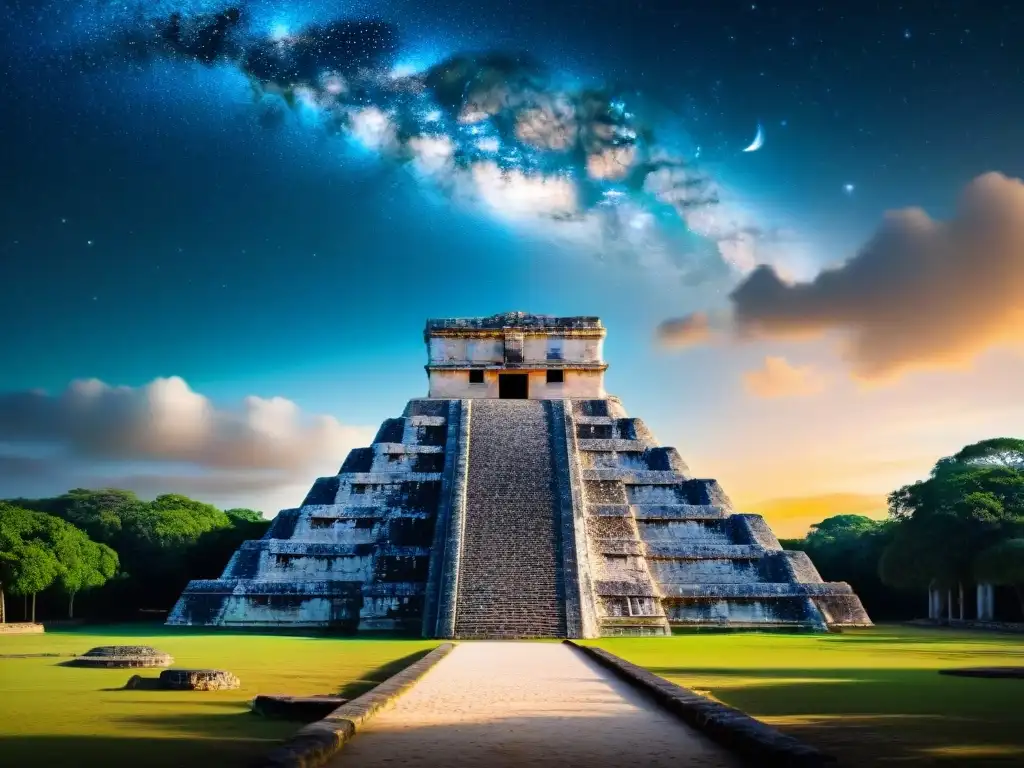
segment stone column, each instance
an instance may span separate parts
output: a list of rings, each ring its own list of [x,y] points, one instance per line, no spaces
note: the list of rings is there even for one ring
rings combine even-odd
[[[977,612],[977,617],[979,621],[990,621],[994,620],[994,585],[990,584],[978,584],[977,589],[977,597],[978,601]]]
[[[948,622],[953,620],[953,596],[952,589],[947,589],[947,618]]]

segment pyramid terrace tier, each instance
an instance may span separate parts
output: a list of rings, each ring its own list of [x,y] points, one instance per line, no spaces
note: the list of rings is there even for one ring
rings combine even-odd
[[[564,398],[528,399],[425,398],[410,401],[400,417],[384,420],[371,446],[351,451],[336,474],[316,480],[300,507],[280,511],[262,540],[243,543],[218,579],[191,582],[174,609],[167,623],[241,627],[317,627],[346,632],[385,631],[441,637],[594,637],[604,635],[667,635],[675,628],[784,628],[818,631],[835,627],[871,625],[858,598],[846,583],[824,583],[806,553],[784,551],[763,517],[737,513],[717,481],[693,477],[677,450],[660,445],[643,420],[629,416],[617,398]]]
[[[784,551],[763,517],[734,513],[726,493],[714,480],[694,479],[675,449],[659,447],[652,433],[640,419],[627,417],[619,402],[573,402],[573,427],[597,621],[601,634],[656,634],[659,621],[664,620],[669,627],[720,626],[745,627],[792,627],[815,630],[838,626],[858,626],[871,624],[858,599],[847,584],[825,584],[805,553]]]
[[[317,479],[300,508],[281,510],[262,539],[243,543],[227,565],[220,580],[190,582],[167,623],[218,626],[287,627],[324,627],[341,631],[386,630],[420,635],[439,512],[446,517],[452,467],[458,443],[460,401],[410,401],[402,416],[384,421],[372,446],[351,451],[336,475]]]

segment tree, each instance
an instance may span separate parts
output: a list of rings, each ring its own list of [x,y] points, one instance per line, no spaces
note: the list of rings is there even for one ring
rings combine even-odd
[[[264,523],[268,522],[261,512],[246,508],[234,508],[225,510],[225,513],[233,525],[241,523]]]
[[[72,567],[58,573],[54,584],[67,593],[69,611],[107,618],[135,618],[141,608],[169,609],[190,579],[216,577],[221,573],[233,553],[244,540],[261,538],[271,523],[255,510],[240,508],[224,510],[179,494],[165,494],[152,501],[143,501],[130,491],[109,488],[96,490],[78,488],[49,499],[18,499],[16,504],[25,520],[42,512],[84,531],[93,543],[105,545],[118,554],[117,578],[109,579],[83,602],[81,592],[99,581],[95,574],[110,574],[109,551],[63,543],[61,553]],[[22,594],[12,586],[13,572],[6,565],[0,573],[0,585],[6,585],[9,592]],[[52,550],[52,537],[44,539]],[[55,537],[64,529],[52,529]],[[41,601],[45,611],[46,594]]]
[[[976,574],[981,581],[993,584],[1010,586],[1014,588],[1023,613],[1024,611],[1024,537],[1005,540],[982,552],[977,559]]]
[[[35,612],[35,594],[56,582],[69,594],[69,616],[73,616],[74,596],[81,590],[100,586],[116,573],[118,565],[117,555],[111,547],[94,542],[82,531],[64,520],[46,513],[17,507],[0,502],[0,603],[4,585],[17,594],[33,594],[33,620]]]
[[[981,441],[965,447],[951,458],[955,461],[964,464],[977,464],[1006,467],[1019,470],[1024,469],[1024,439],[1002,437]]]
[[[36,621],[36,595],[53,584],[60,574],[61,566],[52,550],[40,543],[31,543],[25,545],[18,553],[18,562],[11,581],[11,591],[16,594],[32,596],[31,623]]]
[[[83,590],[101,586],[116,574],[118,566],[118,557],[116,552],[106,545],[93,542],[84,532],[61,520],[52,517],[51,530],[53,550],[60,567],[58,582],[68,596],[68,618],[74,618],[74,600],[77,593]]]
[[[41,522],[43,515],[0,501],[0,623],[6,622],[6,590],[19,593],[24,583],[24,573],[23,562],[26,555],[26,549],[34,545],[33,539],[42,527]],[[29,557],[36,560],[36,552],[30,551]]]
[[[1024,534],[1024,441],[1008,438],[998,438],[968,445],[955,455],[938,460],[927,479],[900,488],[889,496],[890,518],[897,526],[895,534],[883,553],[879,563],[879,572],[884,582],[895,586],[956,589],[961,594],[960,610],[963,615],[963,585],[974,581],[979,555],[1003,540]]]

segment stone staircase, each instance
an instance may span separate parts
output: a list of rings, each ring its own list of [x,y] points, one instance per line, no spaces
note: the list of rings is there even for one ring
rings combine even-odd
[[[533,400],[479,400],[474,401],[470,422],[470,439],[464,531],[456,607],[455,636],[461,638],[565,637],[566,633],[565,609],[561,583],[554,470],[549,418],[544,402]]]

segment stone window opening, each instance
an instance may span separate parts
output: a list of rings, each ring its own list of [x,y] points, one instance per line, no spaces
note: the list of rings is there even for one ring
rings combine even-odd
[[[484,384],[484,371],[481,369],[472,369],[468,371],[469,379],[469,384]]]
[[[319,529],[330,528],[333,524],[335,522],[333,518],[320,518],[314,517],[310,519],[310,529]]]
[[[374,518],[356,518],[354,527],[357,529],[368,529],[373,527],[376,522]]]
[[[564,371],[560,369],[550,369],[546,371],[546,382],[549,384],[560,384],[564,383]]]

